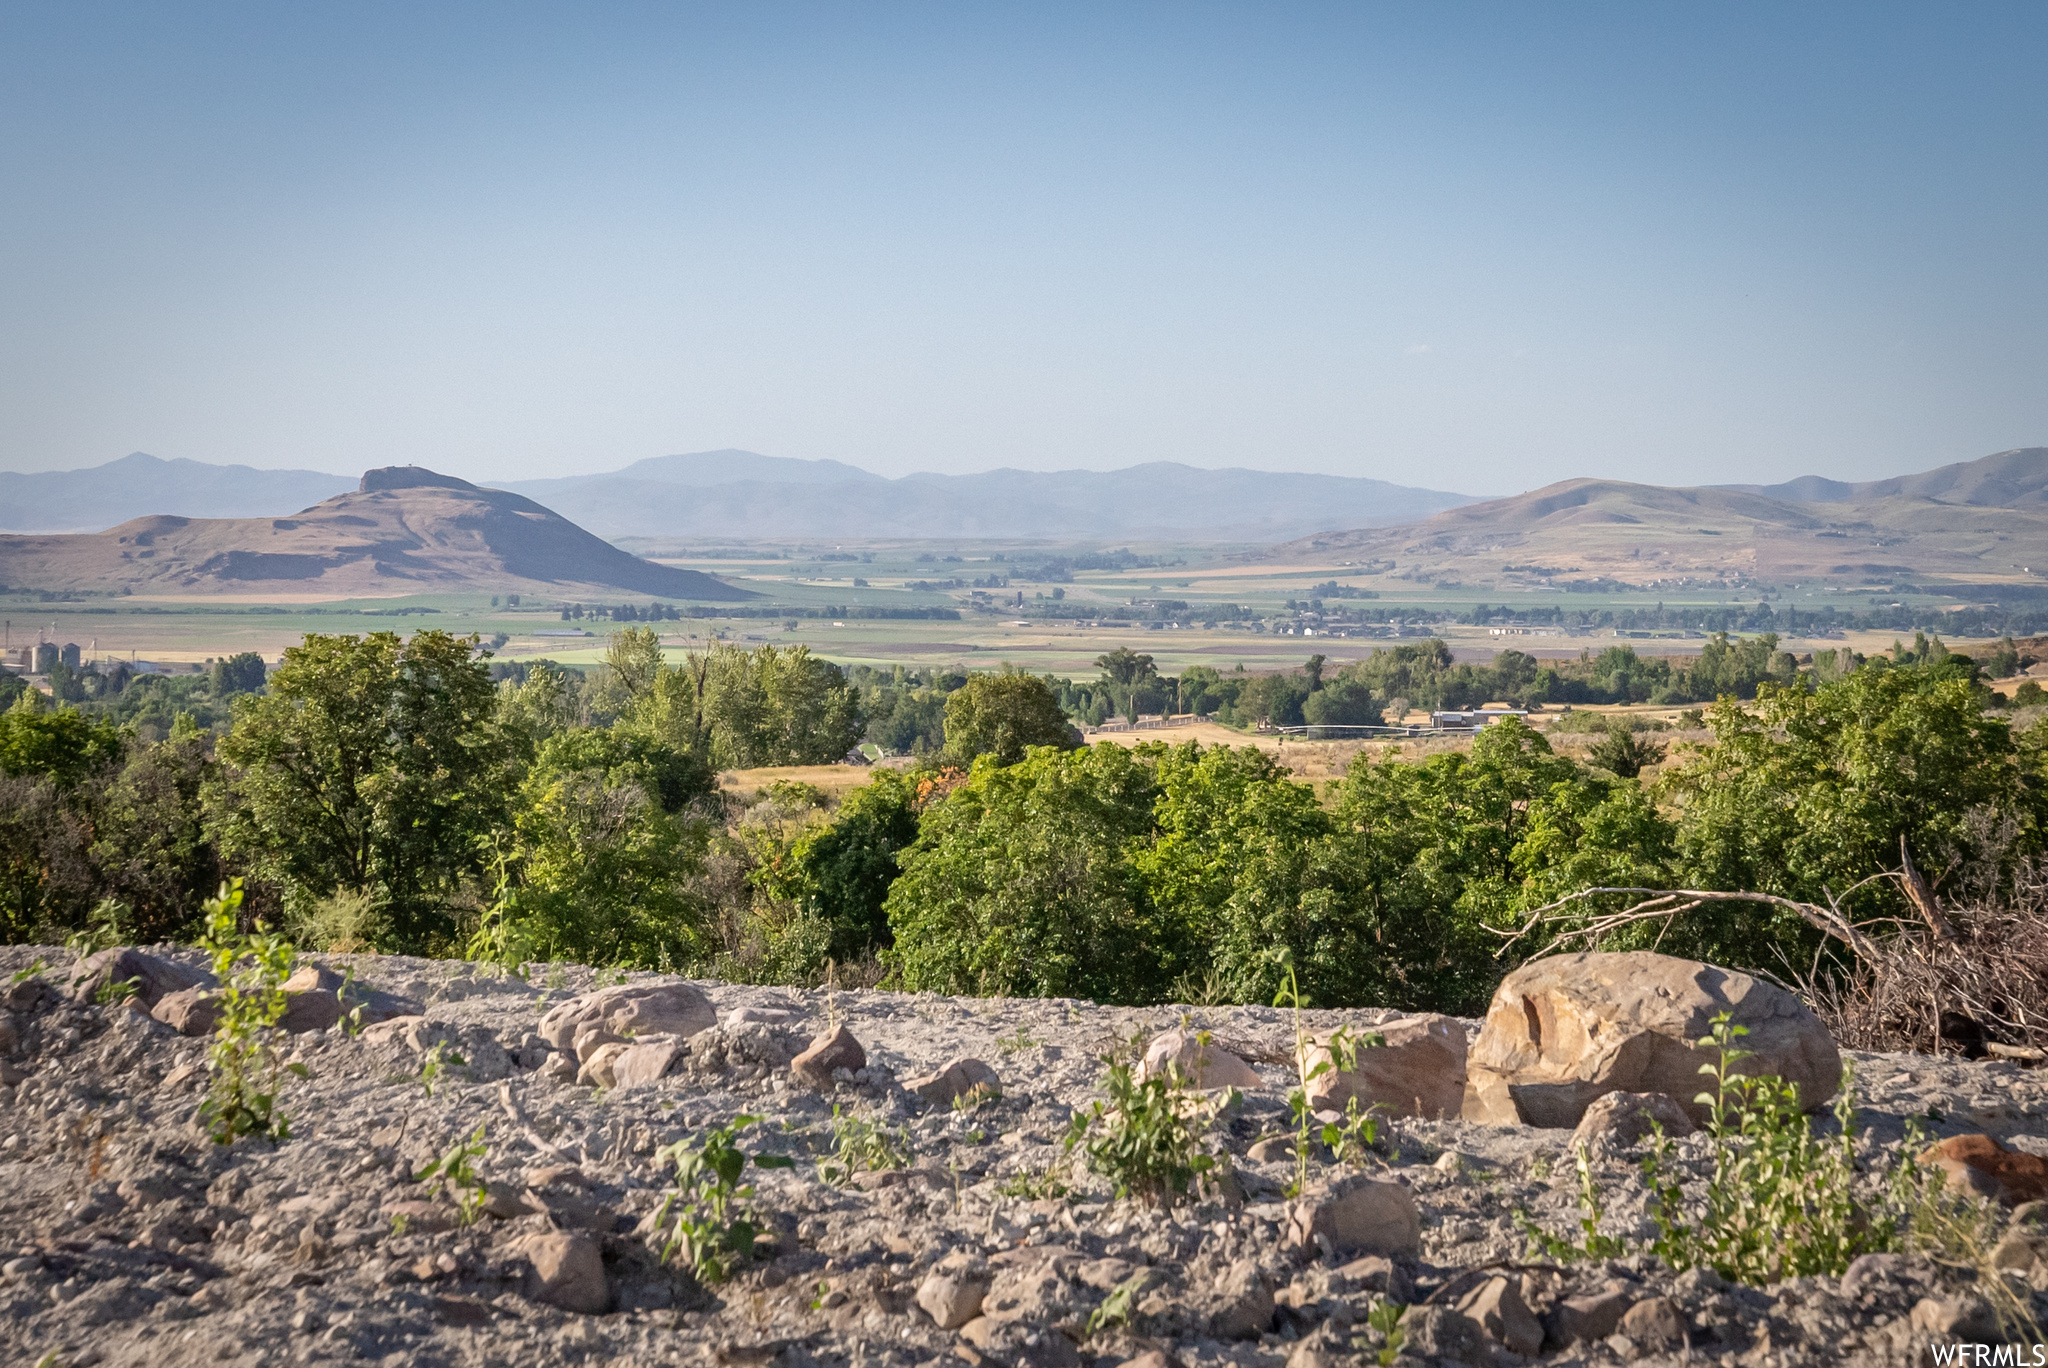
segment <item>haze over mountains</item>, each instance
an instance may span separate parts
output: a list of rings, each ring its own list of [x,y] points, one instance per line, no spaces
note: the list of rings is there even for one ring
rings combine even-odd
[[[1704,580],[1803,579],[1882,583],[1933,574],[1965,584],[2030,583],[2048,576],[2048,448],[2017,449],[1908,476],[1852,484],[1807,477],[1772,486],[1675,488],[1598,479],[1568,480],[1510,498],[1473,502],[1403,527],[1320,533],[1262,552],[1273,559],[1344,557],[1396,561],[1410,575],[1497,583],[1515,588],[1562,584],[1585,588],[1598,579],[1645,585]]]
[[[1378,526],[1410,521],[1472,500],[1471,496],[1409,487],[1371,479],[1151,464],[1110,472],[997,470],[969,476],[912,475],[893,480],[835,461],[809,461],[728,450],[644,459],[617,472],[493,484],[535,500],[599,536],[716,539],[980,536],[1113,539],[1153,537],[1210,540],[1278,540],[1333,526]],[[165,461],[139,453],[91,470],[27,475],[0,473],[0,532],[97,531],[138,516],[249,517],[288,513],[354,487],[355,478]]]

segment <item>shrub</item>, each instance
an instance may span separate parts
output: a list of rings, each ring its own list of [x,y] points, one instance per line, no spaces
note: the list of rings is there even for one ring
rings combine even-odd
[[[294,953],[288,942],[257,923],[250,934],[240,931],[238,916],[244,895],[239,878],[223,886],[218,897],[205,905],[207,932],[200,945],[212,955],[214,972],[220,983],[215,1030],[210,1052],[211,1090],[202,1112],[214,1143],[225,1145],[250,1134],[278,1143],[289,1137],[289,1121],[275,1108],[282,1073],[307,1076],[303,1064],[285,1065],[273,1035],[288,1005],[282,985],[292,972]]]
[[[1109,1102],[1098,1101],[1073,1117],[1064,1146],[1070,1155],[1078,1148],[1090,1170],[1112,1181],[1117,1198],[1135,1197],[1152,1203],[1170,1203],[1187,1194],[1193,1183],[1219,1168],[1219,1157],[1206,1148],[1204,1136],[1216,1114],[1236,1100],[1234,1089],[1221,1101],[1204,1099],[1178,1087],[1179,1079],[1156,1075],[1139,1083],[1126,1063],[1112,1064],[1103,1080]]]
[[[753,1186],[738,1181],[750,1160],[758,1168],[788,1168],[794,1165],[788,1157],[759,1153],[749,1156],[734,1144],[739,1133],[761,1120],[757,1115],[738,1115],[725,1125],[707,1130],[696,1145],[682,1140],[657,1152],[656,1163],[673,1162],[676,1169],[675,1181],[656,1216],[656,1233],[663,1239],[661,1257],[668,1262],[680,1255],[702,1282],[724,1282],[741,1260],[752,1257],[760,1229],[755,1219]]]
[[[844,1113],[835,1104],[831,1124],[834,1140],[834,1156],[818,1165],[820,1178],[829,1184],[844,1185],[857,1173],[902,1168],[909,1160],[911,1147],[908,1134],[866,1118]]]

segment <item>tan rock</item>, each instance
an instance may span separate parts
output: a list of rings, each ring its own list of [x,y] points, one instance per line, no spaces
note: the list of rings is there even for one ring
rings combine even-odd
[[[216,993],[211,989],[189,988],[165,994],[155,1005],[151,1015],[186,1036],[201,1036],[213,1032],[217,1017]]]
[[[1962,1135],[1946,1138],[1923,1152],[1919,1161],[1940,1168],[1950,1189],[1967,1191],[2012,1205],[2048,1199],[2048,1158],[2008,1148],[1989,1135]]]
[[[982,1305],[992,1283],[992,1276],[986,1264],[964,1253],[956,1252],[939,1261],[927,1275],[917,1290],[916,1302],[940,1329],[957,1330],[981,1314]]]
[[[97,952],[80,961],[68,974],[68,987],[73,1000],[91,1003],[109,983],[133,981],[136,989],[135,1000],[153,1009],[165,995],[188,989],[214,986],[214,976],[204,969],[146,953],[131,947],[118,947]]]
[[[686,1039],[716,1024],[716,1013],[702,992],[685,983],[621,985],[590,992],[553,1007],[542,1019],[537,1031],[555,1050],[571,1050],[578,1028],[597,1022],[618,1037],[663,1035]]]
[[[1522,1297],[1519,1278],[1496,1276],[1487,1279],[1460,1299],[1456,1305],[1457,1311],[1478,1325],[1487,1336],[1519,1355],[1533,1356],[1541,1350],[1544,1337],[1543,1327]]]
[[[1176,1071],[1196,1088],[1204,1090],[1223,1088],[1256,1089],[1265,1086],[1258,1075],[1244,1060],[1204,1038],[1205,1033],[1175,1029],[1161,1034],[1150,1041],[1140,1067],[1140,1078],[1150,1078]]]
[[[597,1244],[586,1235],[561,1232],[530,1234],[514,1241],[509,1249],[514,1258],[525,1260],[527,1267],[521,1291],[528,1299],[564,1310],[586,1314],[602,1313],[610,1308],[611,1296],[604,1265]]]
[[[834,1071],[841,1068],[856,1070],[866,1066],[865,1050],[843,1024],[814,1038],[808,1048],[791,1062],[791,1073],[800,1080],[820,1089],[832,1085]]]
[[[1302,1254],[1316,1258],[1328,1244],[1328,1253],[1340,1256],[1356,1254],[1415,1255],[1421,1252],[1420,1216],[1410,1191],[1400,1184],[1351,1177],[1296,1202],[1290,1211],[1287,1242]]]
[[[1684,1348],[1689,1344],[1689,1328],[1684,1312],[1671,1299],[1658,1297],[1636,1302],[1621,1318],[1618,1331],[1640,1348],[1656,1352]]]
[[[1674,1138],[1693,1134],[1697,1129],[1689,1113],[1670,1094],[1615,1092],[1599,1097],[1587,1108],[1574,1133],[1574,1145],[1604,1143],[1624,1148],[1641,1142],[1651,1135],[1654,1123],[1662,1126],[1665,1134]]]
[[[1777,1075],[1796,1085],[1808,1110],[1827,1102],[1839,1086],[1840,1056],[1824,1025],[1796,996],[1744,973],[1646,952],[1560,954],[1531,962],[1509,974],[1495,994],[1469,1061],[1463,1118],[1483,1123],[1575,1127],[1592,1101],[1611,1092],[1664,1092],[1676,1098],[1697,1123],[1705,1123],[1707,1110],[1694,1100],[1707,1081],[1697,1071],[1717,1056],[1695,1046],[1721,1012],[1748,1030],[1740,1045],[1753,1054],[1737,1066],[1742,1072]]]
[[[993,1068],[980,1060],[962,1057],[954,1059],[933,1073],[905,1080],[903,1086],[934,1105],[949,1106],[956,1100],[980,1088],[986,1095],[999,1096],[1002,1091],[1000,1080]]]
[[[1436,1119],[1459,1116],[1466,1088],[1467,1037],[1464,1025],[1451,1017],[1430,1014],[1392,1020],[1369,1030],[1384,1038],[1385,1045],[1358,1048],[1353,1070],[1339,1070],[1331,1048],[1331,1032],[1314,1037],[1308,1058],[1310,1069],[1327,1062],[1332,1066],[1308,1085],[1312,1110],[1343,1112],[1355,1097],[1361,1111],[1372,1109],[1382,1114]],[[1369,1032],[1357,1031],[1353,1036],[1360,1039]]]
[[[1976,1296],[1959,1295],[1945,1298],[1923,1298],[1910,1310],[1909,1321],[1911,1328],[1934,1342],[1994,1343],[1998,1334],[1997,1318],[1989,1304]]]
[[[609,1089],[618,1086],[615,1065],[632,1047],[622,1041],[597,1046],[584,1060],[575,1081],[582,1086],[601,1086]]]
[[[1257,1264],[1247,1259],[1232,1263],[1214,1288],[1209,1330],[1217,1339],[1250,1339],[1271,1330],[1276,1309],[1274,1296]]]
[[[417,1052],[423,1052],[431,1048],[433,1044],[445,1042],[450,1036],[445,1024],[432,1021],[420,1014],[409,1014],[387,1019],[367,1026],[359,1037],[365,1044],[380,1045],[400,1043]]]
[[[687,1055],[687,1045],[681,1040],[671,1036],[649,1040],[636,1040],[623,1049],[612,1061],[611,1070],[617,1087],[624,1088],[651,1083],[665,1076],[675,1064]]]
[[[1295,1142],[1293,1136],[1267,1136],[1253,1143],[1247,1150],[1247,1159],[1257,1163],[1274,1162],[1294,1158]]]
[[[1563,1298],[1543,1317],[1545,1333],[1544,1347],[1552,1350],[1564,1348],[1576,1343],[1590,1343],[1602,1340],[1615,1333],[1632,1302],[1631,1295],[1618,1288],[1611,1288],[1602,1292]]]
[[[571,1042],[570,1051],[581,1063],[587,1063],[593,1054],[605,1045],[629,1043],[626,1037],[615,1032],[602,1022],[591,1022],[578,1027]]]

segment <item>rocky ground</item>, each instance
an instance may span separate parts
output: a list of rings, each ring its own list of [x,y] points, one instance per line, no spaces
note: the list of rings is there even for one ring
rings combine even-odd
[[[1559,1230],[1575,1219],[1571,1132],[1404,1119],[1382,1126],[1380,1151],[1349,1177],[1318,1154],[1310,1168],[1325,1205],[1391,1183],[1419,1217],[1419,1241],[1380,1255],[1282,1197],[1295,1165],[1269,1138],[1286,1127],[1292,1023],[1274,1008],[1193,1009],[1193,1023],[1243,1045],[1260,1080],[1215,1127],[1233,1177],[1199,1200],[1161,1208],[1118,1199],[1085,1174],[1064,1197],[1041,1196],[1072,1114],[1097,1099],[1102,1060],[1185,1022],[1182,1010],[698,984],[720,1023],[691,1037],[651,1082],[590,1085],[538,1032],[550,1011],[602,985],[586,968],[549,969],[528,983],[472,965],[391,957],[311,957],[381,992],[376,1014],[397,1019],[356,1035],[342,1022],[285,1038],[308,1076],[283,1091],[291,1138],[214,1146],[194,1121],[206,1091],[205,1042],[128,1005],[73,998],[63,949],[0,949],[0,975],[50,965],[7,986],[0,1085],[0,1347],[17,1364],[470,1364],[969,1365],[1324,1368],[1379,1359],[1370,1309],[1387,1298],[1410,1304],[1399,1362],[1917,1363],[1931,1340],[1986,1333],[1971,1271],[1899,1255],[1867,1259],[1848,1274],[1750,1290],[1697,1270],[1676,1276],[1645,1258],[1558,1267],[1532,1256],[1512,1217],[1519,1207]],[[758,1257],[713,1287],[661,1258],[653,1223],[675,1172],[656,1151],[741,1115],[759,1115],[746,1146],[795,1161],[753,1176],[766,1237]],[[1861,1121],[1877,1158],[1916,1114],[1937,1136],[1982,1131],[2048,1153],[2048,1084],[2013,1064],[1855,1055]],[[472,1224],[412,1175],[481,1124],[490,1208]],[[908,1162],[834,1181],[835,1110],[888,1128]],[[962,1056],[984,1061],[1000,1080],[1001,1098],[961,1107],[931,1103],[904,1084]],[[1594,1160],[1614,1230],[1648,1229],[1632,1152],[1610,1148]],[[864,1067],[801,1079],[790,1061],[835,1025],[864,1046]],[[1308,1013],[1312,1026],[1371,1026],[1392,1013]]]

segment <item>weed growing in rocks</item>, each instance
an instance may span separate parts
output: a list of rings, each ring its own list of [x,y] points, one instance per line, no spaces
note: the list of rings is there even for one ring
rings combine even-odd
[[[240,932],[238,915],[244,894],[238,878],[223,886],[218,897],[204,904],[207,932],[199,944],[212,955],[214,972],[221,985],[209,1062],[213,1086],[201,1112],[215,1143],[225,1145],[252,1134],[277,1143],[289,1138],[289,1120],[275,1110],[282,1073],[307,1076],[303,1064],[285,1065],[272,1036],[289,1003],[282,985],[290,975],[294,958],[292,946],[259,923],[250,935]]]
[[[834,1140],[834,1157],[819,1164],[820,1178],[829,1184],[841,1186],[851,1181],[855,1173],[901,1168],[909,1161],[910,1143],[907,1134],[863,1117],[843,1113],[835,1103],[831,1124]]]
[[[1113,1182],[1118,1199],[1134,1196],[1150,1202],[1171,1202],[1187,1193],[1192,1184],[1218,1167],[1218,1157],[1206,1149],[1203,1137],[1217,1114],[1234,1103],[1238,1095],[1231,1089],[1221,1101],[1204,1100],[1181,1088],[1182,1077],[1156,1075],[1139,1083],[1127,1064],[1112,1064],[1103,1080],[1109,1103],[1098,1100],[1072,1118],[1064,1146],[1069,1154],[1079,1148],[1091,1170]]]
[[[1381,1298],[1375,1302],[1367,1316],[1367,1326],[1377,1341],[1374,1358],[1379,1365],[1392,1365],[1399,1357],[1406,1338],[1405,1331],[1401,1323],[1407,1309],[1403,1303]]]
[[[1307,1188],[1309,1152],[1312,1140],[1318,1137],[1340,1163],[1362,1163],[1378,1138],[1376,1118],[1359,1111],[1355,1097],[1349,1101],[1343,1121],[1318,1123],[1311,1106],[1309,1092],[1314,1080],[1333,1070],[1353,1071],[1360,1049],[1384,1046],[1385,1038],[1374,1032],[1354,1038],[1345,1027],[1339,1027],[1330,1038],[1328,1057],[1310,1065],[1311,1042],[1301,1019],[1307,1003],[1300,991],[1291,953],[1284,948],[1275,952],[1275,959],[1287,976],[1275,1000],[1275,1006],[1292,1008],[1295,1031],[1294,1055],[1299,1083],[1287,1099],[1294,1119],[1297,1174],[1285,1195],[1296,1198]]]
[[[1673,1268],[1710,1267],[1727,1279],[1761,1286],[1808,1274],[1839,1275],[1857,1255],[1896,1247],[1904,1213],[1895,1200],[1876,1199],[1876,1211],[1863,1208],[1855,1199],[1854,1104],[1847,1076],[1834,1108],[1840,1131],[1832,1141],[1816,1137],[1802,1110],[1797,1087],[1774,1076],[1741,1075],[1733,1067],[1751,1054],[1736,1045],[1746,1030],[1722,1013],[1699,1046],[1716,1050],[1719,1059],[1701,1070],[1715,1085],[1697,1099],[1708,1106],[1713,1165],[1701,1220],[1689,1222],[1671,1141],[1658,1127],[1644,1168],[1659,1234],[1651,1249]],[[1895,1187],[1915,1177],[1910,1151],[1895,1176]]]
[[[1532,1253],[1562,1262],[1570,1262],[1583,1259],[1598,1260],[1624,1257],[1626,1242],[1616,1236],[1601,1234],[1599,1228],[1604,1218],[1604,1208],[1591,1167],[1587,1146],[1582,1143],[1574,1147],[1578,1174],[1581,1241],[1577,1243],[1550,1234],[1537,1225],[1525,1211],[1515,1211],[1514,1218],[1517,1226],[1529,1240]],[[1542,1176],[1548,1177],[1547,1162]]]
[[[1736,1044],[1747,1031],[1722,1013],[1698,1045],[1715,1050],[1719,1059],[1700,1069],[1715,1085],[1695,1100],[1708,1107],[1712,1168],[1697,1219],[1689,1214],[1682,1170],[1669,1137],[1656,1125],[1642,1168],[1658,1233],[1649,1250],[1676,1270],[1706,1266],[1727,1279],[1761,1287],[1804,1275],[1839,1275],[1860,1254],[1899,1247],[1919,1174],[1910,1151],[1893,1173],[1890,1185],[1858,1201],[1854,1149],[1854,1103],[1847,1076],[1834,1107],[1839,1133],[1831,1139],[1817,1138],[1802,1110],[1797,1087],[1776,1076],[1738,1074],[1734,1066],[1751,1055]],[[1603,1212],[1584,1146],[1578,1148],[1580,1241],[1543,1234],[1523,1213],[1516,1218],[1538,1252],[1560,1260],[1613,1258],[1624,1252],[1624,1241],[1599,1233]]]
[[[447,1050],[445,1042],[436,1042],[424,1053],[417,1080],[428,1097],[432,1097],[441,1075],[448,1066],[462,1066],[467,1062],[460,1054]]]
[[[480,1122],[473,1133],[455,1143],[436,1160],[415,1176],[414,1182],[436,1181],[428,1196],[436,1196],[445,1190],[451,1191],[460,1209],[463,1225],[475,1224],[488,1198],[488,1184],[476,1168],[476,1162],[487,1157],[486,1126]]]
[[[750,1159],[757,1168],[793,1168],[789,1157],[769,1154],[746,1155],[735,1143],[739,1133],[761,1120],[756,1115],[741,1115],[704,1133],[699,1144],[680,1141],[657,1152],[656,1163],[673,1162],[676,1168],[675,1182],[657,1214],[656,1228],[663,1238],[662,1259],[673,1262],[679,1252],[701,1282],[724,1282],[740,1261],[752,1256],[759,1228],[754,1219],[752,1185],[738,1181]]]

